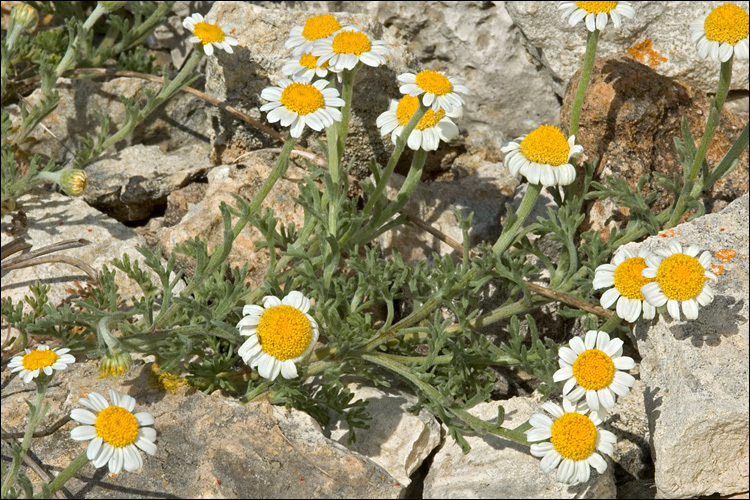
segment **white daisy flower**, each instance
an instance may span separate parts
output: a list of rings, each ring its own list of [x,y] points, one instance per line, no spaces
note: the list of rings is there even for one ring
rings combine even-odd
[[[560,347],[559,352],[559,369],[552,375],[555,382],[565,381],[562,394],[575,403],[585,396],[587,405],[592,411],[597,412],[603,407],[608,410],[615,406],[616,396],[622,397],[628,394],[635,381],[634,376],[619,370],[631,370],[635,365],[633,358],[622,356],[623,341],[617,338],[611,339],[606,332],[591,330],[586,333],[585,338],[575,337],[571,340],[568,347]]]
[[[572,158],[582,153],[584,147],[575,144],[575,136],[572,136],[566,141],[563,133],[557,127],[544,125],[525,136],[518,138],[501,148],[501,152],[505,153],[504,163],[513,175],[522,174],[531,184],[540,184],[544,186],[567,185],[572,183],[576,176],[576,169],[570,162]]]
[[[199,13],[195,13],[183,20],[183,26],[194,34],[189,40],[192,43],[200,43],[206,55],[211,56],[215,48],[222,49],[229,53],[233,53],[232,46],[237,45],[238,41],[234,38],[226,35],[224,31],[214,22],[207,20]]]
[[[271,123],[280,122],[283,127],[290,126],[290,133],[292,137],[299,137],[306,125],[315,130],[320,131],[343,118],[339,108],[345,104],[344,100],[340,98],[338,90],[334,88],[328,88],[327,80],[318,80],[311,83],[306,79],[296,78],[294,79],[281,79],[278,86],[265,88],[261,93],[261,97],[269,102],[260,107],[260,111],[268,111],[267,119]]]
[[[541,458],[540,467],[543,472],[547,473],[557,468],[557,481],[569,484],[586,483],[590,477],[590,467],[594,467],[601,475],[607,468],[607,461],[599,453],[612,456],[616,439],[615,435],[606,430],[597,428],[602,422],[595,413],[586,416],[581,404],[576,406],[565,397],[562,407],[550,402],[543,403],[542,408],[554,418],[551,418],[545,414],[533,414],[529,420],[532,427],[527,434],[527,441],[536,443],[530,446],[530,451],[533,456]]]
[[[329,70],[327,61],[318,66],[318,58],[309,53],[305,53],[300,56],[293,57],[286,62],[281,70],[283,75],[291,77],[296,77],[304,79],[311,80],[315,77],[324,78],[328,75]]]
[[[312,350],[319,336],[318,326],[314,318],[307,313],[311,305],[310,300],[298,291],[291,291],[283,300],[271,295],[263,298],[263,306],[253,305],[246,305],[243,309],[244,318],[239,321],[237,325],[241,335],[249,336],[237,352],[251,368],[257,367],[259,376],[274,381],[279,374],[288,379],[295,378],[299,375],[295,363],[304,359]]]
[[[750,17],[746,11],[737,5],[726,3],[715,8],[708,14],[697,20],[690,23],[691,41],[696,45],[699,55],[703,58],[709,57],[715,61],[726,62],[734,55],[741,59],[749,59],[749,48],[748,37],[750,30]]]
[[[705,306],[713,301],[714,294],[709,285],[709,280],[714,280],[718,277],[708,270],[711,265],[711,257],[710,252],[706,251],[699,256],[700,251],[697,246],[689,246],[683,250],[682,244],[671,240],[669,248],[656,249],[646,260],[647,267],[642,271],[642,275],[647,278],[655,278],[654,282],[646,284],[640,289],[647,302],[656,307],[660,307],[666,304],[668,312],[673,319],[680,320],[680,308],[687,319],[693,320],[698,317],[699,306]]]
[[[294,26],[290,31],[289,37],[285,43],[285,47],[292,50],[293,57],[308,53],[312,50],[313,45],[316,40],[329,37],[342,28],[340,24],[333,15],[327,14],[311,17],[305,22],[304,26]]]
[[[385,57],[389,52],[387,42],[380,40],[372,40],[364,33],[353,26],[346,26],[340,30],[332,37],[320,39],[314,42],[311,54],[318,57],[318,64],[328,63],[331,71],[338,72],[345,70],[352,70],[360,61],[368,66],[375,67],[385,63]]]
[[[606,25],[610,17],[615,28],[619,29],[621,25],[622,17],[634,18],[635,12],[630,2],[624,1],[560,1],[557,7],[563,11],[562,18],[564,19],[569,16],[568,23],[572,27],[585,18],[585,23],[588,31],[602,30]]]
[[[433,111],[437,112],[441,108],[448,112],[453,112],[454,108],[462,108],[464,104],[463,98],[457,93],[469,94],[468,88],[461,84],[459,80],[452,77],[445,76],[442,72],[437,72],[429,70],[425,70],[416,74],[410,73],[401,74],[397,78],[402,84],[399,89],[401,93],[413,96],[418,96],[424,94],[423,100],[424,106],[431,106]]]
[[[109,393],[112,404],[110,405],[104,397],[95,392],[89,393],[87,398],[79,398],[79,403],[90,409],[73,409],[70,415],[72,419],[82,424],[71,431],[71,438],[78,441],[91,440],[87,449],[87,456],[98,469],[108,463],[110,473],[117,474],[123,469],[130,472],[143,467],[143,461],[136,447],[151,455],[156,454],[156,430],[150,426],[154,424],[153,416],[146,412],[132,413],[136,403],[135,399],[127,395],[122,395],[110,389]]]
[[[644,319],[650,319],[654,318],[656,311],[654,307],[646,301],[640,290],[642,286],[654,280],[642,277],[641,273],[646,267],[646,258],[650,252],[644,248],[639,249],[637,256],[631,251],[621,246],[616,252],[610,264],[604,264],[597,267],[595,271],[595,276],[592,284],[594,289],[609,288],[602,296],[600,302],[603,308],[609,308],[616,302],[616,311],[618,316],[631,323],[635,322],[640,316],[642,310]]]
[[[448,143],[460,133],[458,127],[450,118],[459,119],[462,115],[462,109],[458,108],[448,114],[442,108],[435,112],[429,108],[411,133],[407,141],[408,146],[413,150],[423,149],[427,151],[436,151],[441,140]],[[394,144],[407,124],[419,107],[419,97],[406,95],[399,101],[392,100],[389,109],[378,116],[376,124],[381,130],[381,135],[391,134],[391,139]]]
[[[11,373],[18,372],[24,383],[28,383],[42,372],[48,376],[52,375],[54,370],[63,370],[70,364],[75,363],[75,358],[67,352],[71,350],[67,348],[57,348],[50,350],[49,346],[41,345],[34,350],[25,349],[25,354],[20,354],[12,358],[8,365],[11,369]]]

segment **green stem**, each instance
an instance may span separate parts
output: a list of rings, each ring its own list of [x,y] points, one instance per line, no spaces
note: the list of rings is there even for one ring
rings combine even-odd
[[[234,239],[238,236],[248,222],[251,216],[255,214],[276,183],[287,171],[291,152],[296,141],[296,138],[289,136],[284,145],[277,161],[265,182],[249,204],[247,210],[237,222],[233,228]],[[194,276],[186,288],[182,291],[181,296],[188,297],[203,283],[203,278],[210,275],[215,269],[224,263],[234,240],[224,242],[212,252],[209,262],[201,276]],[[159,315],[155,321],[155,328],[161,325],[174,314],[179,307],[178,304],[172,304],[163,317]]]
[[[342,99],[346,102],[341,111],[342,113],[342,119],[339,125],[337,143],[338,159],[342,158],[345,145],[348,134],[352,100],[354,76],[363,63],[359,63],[351,70],[346,70],[342,72]]]
[[[89,462],[86,449],[80,453],[72,463],[65,469],[48,485],[50,495],[54,495],[57,491],[63,487],[65,483],[77,473],[83,466]],[[41,493],[33,497],[35,498],[44,498]]]
[[[107,139],[98,147],[92,152],[91,157],[94,157],[111,146],[124,139],[131,133],[134,128],[159,106],[183,87],[188,77],[192,76],[193,71],[202,58],[203,54],[202,50],[194,50],[192,56],[175,78],[165,87],[160,92],[155,99],[149,102],[138,114],[137,118],[126,123],[114,134]]]
[[[446,410],[465,422],[475,431],[481,433],[491,433],[520,444],[528,446],[528,443],[524,434],[486,422],[472,415],[464,409],[451,407],[452,403],[430,384],[421,379],[409,368],[379,353],[361,355],[364,360],[382,367],[399,375],[408,381],[429,399],[439,404]]]
[[[76,54],[82,35],[93,27],[93,26],[99,18],[109,11],[100,4],[98,2],[94,10],[84,23],[81,30],[76,35],[73,41],[69,44],[65,54],[55,70],[55,74],[56,78],[61,77],[64,72],[69,69],[74,62]]]
[[[622,320],[615,312],[598,330],[606,332],[611,333],[614,328],[619,325]]]
[[[35,380],[36,388],[36,392],[33,404],[30,410],[29,421],[21,444],[21,448],[18,454],[14,453],[10,469],[6,472],[5,477],[0,488],[0,498],[7,498],[7,494],[10,487],[16,479],[20,466],[30,446],[32,437],[48,408],[48,404],[43,406],[45,393],[48,385],[53,377],[45,375],[42,371]]]
[[[493,254],[500,254],[506,250],[511,244],[531,211],[541,191],[542,186],[539,184],[528,184],[526,192],[516,213],[515,218],[511,226],[503,229],[502,233],[492,248]]]
[[[589,31],[587,41],[586,51],[579,81],[575,97],[571,114],[571,120],[569,130],[569,136],[577,135],[577,133],[582,106],[587,88],[589,83],[595,57],[599,34],[598,29],[593,32]]]
[[[425,114],[429,108],[420,102],[418,109],[406,125],[397,139],[394,150],[385,169],[382,174],[376,187],[370,198],[364,208],[362,213],[369,214],[382,195],[401,155],[408,141],[408,137]]]
[[[691,198],[690,194],[693,190],[693,184],[699,173],[704,159],[719,123],[719,117],[728,92],[731,80],[734,55],[729,60],[721,64],[719,83],[716,95],[713,100],[715,111],[709,106],[709,111],[707,123],[701,141],[686,177],[684,180],[683,188],[676,202],[670,218],[666,225],[667,228],[675,226],[683,215]]]

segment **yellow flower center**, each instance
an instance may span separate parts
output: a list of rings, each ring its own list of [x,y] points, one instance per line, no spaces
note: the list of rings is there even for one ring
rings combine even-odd
[[[405,126],[417,110],[419,106],[419,97],[406,95],[399,102],[396,112],[397,118],[401,126]],[[430,108],[420,120],[415,128],[419,130],[423,130],[434,126],[445,117],[445,112],[441,107],[436,113]]]
[[[450,93],[452,90],[452,85],[449,79],[437,72],[429,70],[424,70],[416,75],[416,85],[426,92],[437,96],[441,96]]]
[[[132,444],[136,441],[139,427],[135,416],[127,410],[121,407],[115,406],[109,406],[103,410],[98,414],[94,425],[97,435],[112,446],[116,448],[121,448]]]
[[[570,147],[563,134],[557,127],[544,125],[534,130],[524,138],[520,145],[520,151],[526,159],[532,162],[554,166],[558,166],[567,162],[570,152]]]
[[[704,23],[704,28],[707,40],[723,43],[729,43],[734,45],[741,40],[748,37],[750,29],[750,17],[746,11],[737,5],[731,4],[723,4],[712,11],[707,17]]]
[[[324,107],[325,103],[322,93],[317,88],[310,84],[304,83],[291,83],[283,91],[280,101],[287,109],[295,112],[301,115],[306,115]]]
[[[299,60],[300,66],[305,67],[309,69],[315,69],[319,67],[317,63],[318,57],[314,56],[313,57],[310,53],[306,53],[301,56]],[[325,61],[319,68],[326,68],[328,65],[328,61]]]
[[[312,336],[312,331],[310,322],[306,315],[294,307],[286,305],[279,305],[268,309],[262,314],[256,332],[260,344],[264,352],[281,361],[298,357],[306,350],[310,343]]]
[[[614,278],[615,286],[622,296],[632,299],[644,300],[644,296],[640,291],[641,287],[646,284],[655,281],[655,278],[645,278],[641,276],[641,271],[647,267],[644,257],[634,257],[626,260],[617,267],[614,273]]]
[[[661,263],[657,271],[656,281],[658,282],[662,291],[667,298],[682,301],[697,297],[701,290],[704,284],[704,269],[697,259],[685,254],[675,254],[664,259]]]
[[[614,378],[615,368],[614,363],[610,357],[603,351],[596,349],[589,349],[580,354],[572,366],[573,375],[578,383],[586,390],[599,390],[608,387]]]
[[[194,35],[198,37],[203,45],[222,42],[225,36],[223,30],[216,24],[212,24],[204,21],[196,24],[194,28]]]
[[[603,12],[607,13],[614,9],[617,5],[618,1],[577,1],[576,4],[578,8],[584,10],[589,13],[598,13]]]
[[[307,40],[312,41],[330,36],[342,27],[332,14],[314,16],[306,21],[301,35]]]
[[[591,420],[587,416],[574,412],[570,412],[563,415],[555,420],[551,429],[551,442],[558,453],[564,458],[576,461],[583,460],[589,457],[594,451],[596,447],[597,433],[597,429]]]
[[[354,54],[358,57],[364,53],[370,51],[371,47],[370,40],[364,33],[356,31],[342,31],[334,37],[332,44],[332,50],[338,54]]]
[[[58,354],[51,350],[41,350],[37,349],[23,356],[22,361],[23,368],[28,371],[32,371],[53,365],[59,358]]]

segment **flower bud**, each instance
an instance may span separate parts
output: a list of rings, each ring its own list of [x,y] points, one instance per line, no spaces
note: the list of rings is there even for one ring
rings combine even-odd
[[[124,1],[100,1],[99,4],[108,11],[112,12],[118,9],[123,6],[128,2]]]
[[[116,378],[121,376],[128,372],[132,364],[132,359],[129,353],[117,349],[106,354],[101,358],[99,365],[100,378],[104,378],[108,377],[112,378]]]
[[[19,31],[23,31],[28,30],[36,26],[38,19],[37,11],[31,6],[24,4],[16,4],[11,11],[10,20],[11,24],[15,25]]]
[[[85,171],[78,169],[70,169],[63,172],[59,185],[66,194],[73,196],[81,196],[85,190],[87,183],[87,175]]]

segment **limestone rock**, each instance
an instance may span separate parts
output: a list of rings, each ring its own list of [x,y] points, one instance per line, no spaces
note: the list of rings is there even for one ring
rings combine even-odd
[[[399,498],[405,489],[382,468],[368,459],[324,437],[318,424],[305,413],[272,406],[265,400],[243,405],[216,392],[209,396],[195,390],[173,395],[160,388],[151,369],[153,363],[135,362],[129,373],[118,379],[99,379],[96,362],[83,362],[79,355],[79,362],[56,374],[47,394],[51,407],[39,429],[44,429],[75,408],[82,408],[77,399],[93,391],[109,398],[107,390],[112,389],[136,399],[135,412],[143,411],[151,413],[155,420],[157,453],[154,457],[141,453],[145,467],[135,472],[124,471],[114,476],[89,464],[84,466],[78,476],[66,483],[66,488],[74,498],[133,498],[134,493],[146,497],[205,498]],[[44,463],[42,468],[58,473],[86,448],[87,442],[72,441],[69,433],[77,424],[70,421],[54,434],[33,440],[31,451]],[[29,414],[24,400],[33,398],[33,391],[5,367],[3,371],[3,428],[10,431],[23,431]],[[27,471],[29,477],[37,481],[35,473]]]
[[[423,2],[298,2],[288,11],[284,4],[265,2],[264,7],[234,2],[215,2],[211,12],[239,41],[234,55],[222,54],[210,60],[207,69],[207,88],[209,92],[261,120],[266,119],[258,111],[260,90],[276,83],[281,76],[280,70],[290,53],[282,47],[290,29],[316,14],[333,12],[343,24],[353,23],[377,39],[383,39],[390,44],[391,53],[385,66],[364,69],[358,73],[354,93],[351,128],[346,154],[357,160],[354,174],[362,177],[368,174],[367,163],[373,155],[384,164],[392,148],[389,137],[381,138],[375,123],[377,116],[387,109],[390,100],[400,98],[396,76],[407,71],[439,70],[463,80],[472,93],[465,97],[466,108],[461,126],[466,132],[457,144],[465,143],[470,152],[487,151],[496,158],[505,135],[513,136],[528,132],[529,128],[555,120],[559,104],[546,78],[538,75],[537,70],[517,43],[518,33],[502,5],[488,2]],[[218,161],[227,161],[229,155],[266,145],[269,141],[255,130],[236,123],[233,118],[217,117],[218,129],[213,143]]]
[[[204,176],[209,166],[207,149],[199,145],[185,146],[170,154],[163,154],[158,146],[146,146],[137,144],[105,157],[87,166],[88,184],[83,197],[89,204],[116,219],[123,222],[143,220],[151,216],[153,212],[166,206],[169,193],[183,187],[199,178]]]
[[[658,497],[681,498],[717,495],[747,494],[749,473],[748,418],[749,407],[748,366],[749,351],[748,308],[749,279],[748,260],[748,195],[744,195],[720,213],[709,214],[674,228],[671,237],[684,244],[694,244],[712,253],[721,252],[713,258],[714,272],[721,272],[716,283],[712,285],[715,297],[712,303],[700,309],[698,319],[691,321],[675,321],[661,315],[652,324],[637,324],[636,331],[638,348],[642,357],[641,376],[646,385],[645,400],[655,464],[655,481]],[[642,244],[649,248],[667,246],[669,237],[653,236]]]
[[[459,446],[449,437],[436,454],[424,484],[424,498],[615,498],[615,483],[610,460],[605,474],[599,475],[593,469],[589,483],[573,486],[557,482],[554,473],[545,474],[541,471],[538,459],[529,454],[528,448],[492,435],[480,436],[465,435],[472,449],[467,455],[463,454]],[[475,416],[487,420],[497,417],[497,404],[502,404],[506,412],[504,427],[514,428],[527,420],[532,414],[543,412],[539,404],[527,398],[516,397],[508,400],[480,403],[469,411]]]
[[[505,213],[505,203],[511,203],[518,182],[500,162],[493,162],[469,155],[462,155],[455,164],[452,178],[429,182],[422,182],[418,185],[414,195],[404,209],[405,213],[421,219],[463,245],[463,234],[451,207],[456,207],[465,218],[474,213],[472,224],[469,234],[472,246],[482,241],[494,241],[499,237],[502,227],[500,220]],[[407,261],[429,258],[434,251],[440,254],[455,253],[454,249],[436,237],[413,224],[409,223],[392,229],[380,237],[383,248],[396,248]],[[393,199],[404,181],[404,176],[395,174],[391,177],[387,191],[389,198]]]
[[[408,412],[407,408],[415,404],[418,398],[405,392],[364,386],[353,382],[347,385],[355,396],[355,400],[363,400],[368,402],[367,410],[372,417],[367,430],[358,430],[356,443],[347,443],[348,428],[345,421],[338,419],[332,420],[329,425],[331,429],[330,438],[369,458],[386,470],[405,487],[411,483],[410,477],[441,441],[441,428],[434,416],[423,408],[417,415]]]
[[[710,12],[720,2],[698,1],[674,1],[670,2],[632,2],[637,14],[633,19],[623,18],[621,29],[615,29],[610,20],[600,34],[597,50],[597,57],[608,57],[626,53],[657,70],[661,75],[686,81],[706,92],[716,92],[720,63],[700,58],[694,45],[690,41],[689,23]],[[548,72],[555,83],[557,92],[562,95],[565,84],[581,66],[585,52],[587,31],[582,21],[571,28],[554,2],[534,1],[505,2],[505,6],[513,21],[521,32],[530,56]],[[748,61],[735,61],[733,69],[732,89],[748,90]],[[748,10],[748,2],[733,2]]]
[[[37,127],[23,147],[28,155],[39,154],[45,159],[50,158],[60,163],[70,160],[79,146],[79,138],[95,132],[99,124],[95,112],[108,116],[110,135],[123,124],[125,117],[125,108],[120,98],[145,99],[145,91],[159,92],[160,84],[136,78],[116,78],[103,82],[91,79],[72,79],[60,78],[56,87],[60,97],[57,108],[40,123],[45,127]],[[134,129],[133,133],[114,146],[112,150],[120,150],[127,146],[135,144],[158,145],[163,152],[173,151],[187,145],[207,144],[208,140],[205,134],[206,116],[202,100],[181,92],[156,110]],[[20,113],[17,106],[13,105],[8,107],[15,126],[20,122]],[[24,100],[30,106],[37,102],[41,94],[38,90]]]
[[[660,172],[669,176],[676,174],[682,175],[682,169],[674,141],[675,137],[681,137],[681,119],[685,117],[697,142],[701,139],[708,111],[709,98],[704,92],[690,84],[666,77],[628,57],[596,59],[582,110],[577,142],[583,145],[586,158],[600,158],[594,178],[603,181],[607,176],[622,177],[634,188],[642,175],[653,172]],[[730,201],[748,191],[748,152],[741,154],[739,166],[726,177],[718,181],[704,198],[708,211],[718,211]],[[747,122],[747,118],[723,109],[719,124],[706,157],[710,165],[716,165],[729,149]],[[602,199],[591,203],[587,229],[599,230],[603,238],[608,237],[610,228],[621,224],[629,213],[619,208],[613,200]],[[567,88],[561,113],[563,123],[569,123],[578,78],[574,76]],[[655,202],[654,209],[661,212],[666,206],[670,197],[666,196]],[[657,189],[652,177],[645,189],[651,191]]]

